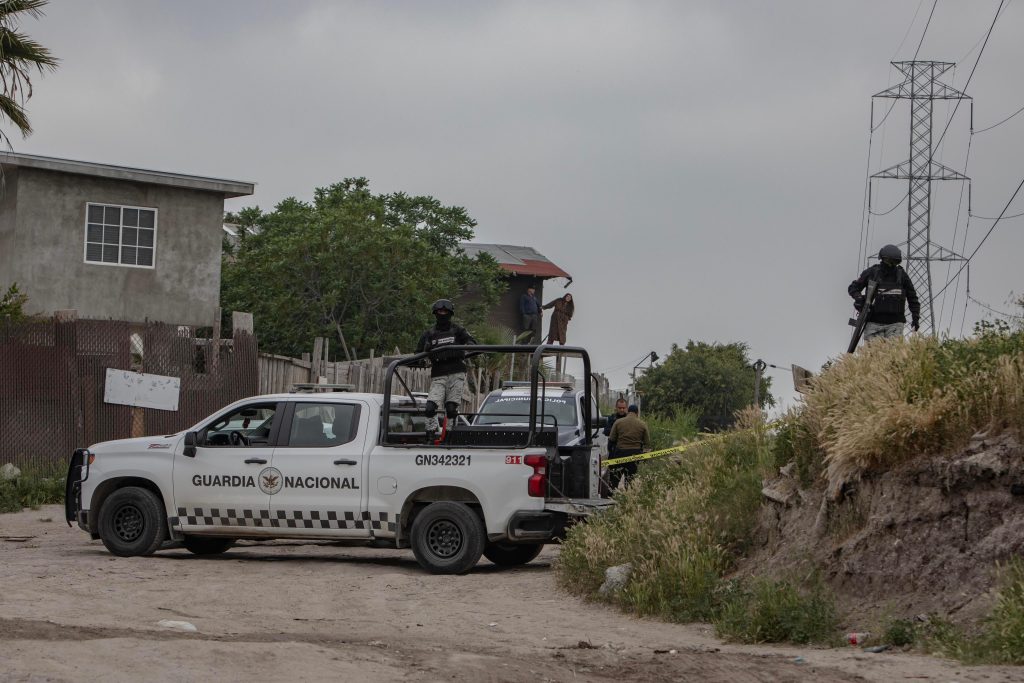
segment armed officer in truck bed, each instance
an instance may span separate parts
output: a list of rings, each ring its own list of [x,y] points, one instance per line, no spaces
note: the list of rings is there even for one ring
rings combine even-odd
[[[466,381],[465,353],[461,351],[441,351],[430,355],[431,382],[426,403],[427,429],[428,434],[437,432],[439,427],[436,415],[438,407],[443,405],[449,421],[453,421],[457,416]],[[439,351],[446,346],[478,344],[466,329],[453,323],[454,305],[450,300],[440,299],[433,304],[432,311],[436,321],[433,327],[424,331],[417,345],[416,353]]]
[[[872,266],[862,272],[860,276],[849,285],[848,293],[854,300],[854,306],[859,313],[866,304],[870,307],[863,335],[865,341],[873,337],[902,337],[906,320],[906,309],[908,305],[911,313],[911,328],[915,331],[919,330],[920,312],[920,303],[910,277],[900,265],[902,258],[899,248],[893,245],[885,245],[879,252],[879,263]],[[872,302],[866,302],[864,292],[871,280],[879,283]]]

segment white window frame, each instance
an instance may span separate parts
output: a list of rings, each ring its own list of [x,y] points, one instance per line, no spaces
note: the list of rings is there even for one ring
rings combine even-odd
[[[83,263],[90,265],[95,265],[147,269],[155,269],[157,261],[157,248],[159,220],[159,209],[155,207],[124,205],[107,202],[87,202],[85,208],[83,243]],[[120,253],[123,246],[123,238],[124,222],[123,209],[130,209],[150,211],[154,212],[153,243],[153,253],[152,266],[120,263]],[[114,263],[102,261],[94,261],[87,258],[89,242],[88,238],[89,210],[91,206],[106,207],[115,207],[121,209],[121,218],[118,237],[118,262]]]

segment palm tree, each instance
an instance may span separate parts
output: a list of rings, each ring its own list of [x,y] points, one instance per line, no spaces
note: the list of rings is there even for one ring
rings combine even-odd
[[[21,18],[27,15],[36,18],[43,15],[42,9],[49,0],[0,0],[0,114],[17,127],[23,137],[27,137],[32,131],[24,104],[32,95],[31,73],[36,70],[41,74],[57,69],[58,61],[48,49],[17,30]],[[0,130],[0,139],[10,145],[9,136]]]

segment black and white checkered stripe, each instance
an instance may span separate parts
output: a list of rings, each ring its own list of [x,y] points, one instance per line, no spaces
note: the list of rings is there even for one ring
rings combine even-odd
[[[270,528],[343,529],[370,529],[395,533],[398,527],[400,515],[386,512],[352,511],[340,511],[336,510],[322,511],[317,510],[295,511],[278,510],[272,511],[235,508],[188,508],[178,507],[178,517],[172,517],[169,521],[173,527],[188,526],[224,526]]]

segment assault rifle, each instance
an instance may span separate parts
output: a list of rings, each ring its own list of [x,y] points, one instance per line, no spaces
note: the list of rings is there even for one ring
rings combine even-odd
[[[861,339],[869,315],[871,311],[878,286],[878,282],[873,280],[869,280],[866,290],[864,302],[856,319],[850,317],[848,324],[854,327],[854,329],[848,349],[848,353],[853,353]]]

